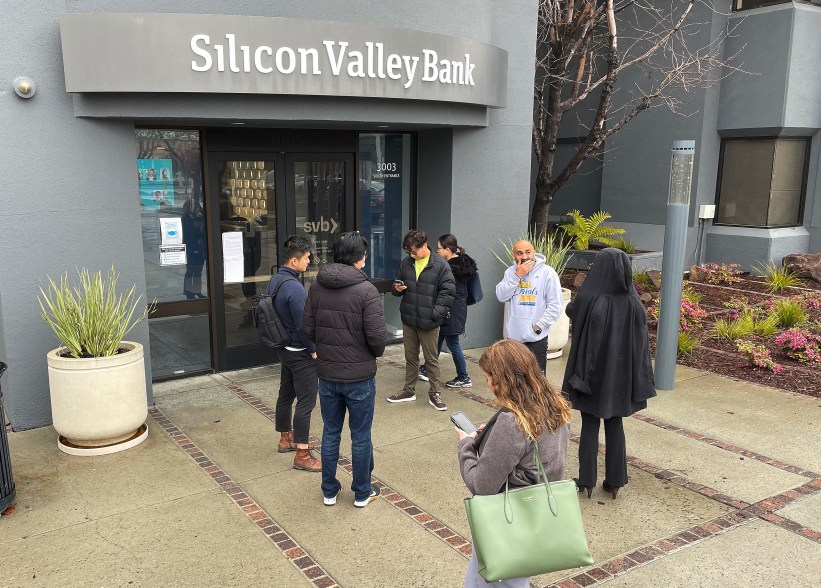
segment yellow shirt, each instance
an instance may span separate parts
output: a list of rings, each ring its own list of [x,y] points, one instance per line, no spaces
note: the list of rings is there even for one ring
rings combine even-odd
[[[415,267],[416,277],[418,281],[418,279],[422,271],[427,265],[429,260],[429,256],[424,258],[419,259],[415,259]]]

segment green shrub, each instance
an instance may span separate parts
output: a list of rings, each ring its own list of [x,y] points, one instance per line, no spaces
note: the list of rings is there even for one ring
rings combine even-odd
[[[683,282],[682,287],[682,299],[696,305],[699,304],[703,297],[703,294],[697,291],[693,288],[686,283],[688,282]]]
[[[569,260],[568,252],[571,248],[570,244],[564,245],[552,235],[546,233],[541,235],[536,235],[535,231],[528,231],[515,239],[510,238],[507,243],[499,239],[504,248],[501,254],[491,250],[491,252],[498,261],[507,268],[514,263],[513,250],[515,243],[521,240],[528,240],[533,246],[535,252],[544,255],[547,265],[552,267],[560,277],[565,269]]]
[[[635,284],[643,286],[647,288],[656,289],[653,281],[649,275],[646,270],[640,273],[633,273],[633,280]]]
[[[678,333],[677,352],[678,356],[690,355],[699,346],[700,342],[699,338],[691,332],[686,331],[682,331]]]
[[[573,248],[580,250],[588,250],[591,241],[614,247],[615,240],[610,237],[620,235],[625,233],[624,229],[608,226],[604,224],[607,219],[611,218],[610,214],[599,210],[588,218],[584,217],[578,209],[568,212],[571,222],[560,226],[573,240]]]
[[[774,335],[779,329],[779,323],[776,317],[770,315],[760,320],[754,320],[754,334],[764,337],[768,337]]]
[[[718,319],[715,324],[714,329],[715,335],[719,338],[733,341],[747,337],[755,331],[755,325],[752,317],[749,313],[744,313],[735,319]]]
[[[777,267],[774,262],[770,261],[757,265],[753,268],[759,275],[763,276],[770,292],[775,293],[789,287],[800,285],[801,282],[795,273],[785,267]]]
[[[638,251],[633,242],[626,238],[622,237],[615,239],[614,238],[611,246],[624,252],[627,254],[634,254]]]
[[[769,316],[774,318],[780,328],[789,328],[802,325],[808,321],[808,316],[806,312],[798,301],[793,299],[780,299],[771,305]]]
[[[70,286],[67,274],[62,275],[58,284],[49,277],[48,292],[40,288],[41,294],[38,298],[42,318],[52,329],[61,345],[74,357],[100,357],[117,354],[122,339],[140,322],[146,319],[154,309],[154,304],[148,305],[143,313],[134,316],[140,297],[135,297],[135,285],[125,294],[116,295],[116,285],[118,276],[113,266],[104,280],[100,271],[92,274],[86,269],[78,270],[80,286]]]

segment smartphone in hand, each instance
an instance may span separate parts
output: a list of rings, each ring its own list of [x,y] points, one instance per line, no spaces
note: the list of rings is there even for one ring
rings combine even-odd
[[[478,430],[476,427],[462,412],[456,412],[451,415],[450,419],[453,424],[458,428],[468,434],[470,434]]]

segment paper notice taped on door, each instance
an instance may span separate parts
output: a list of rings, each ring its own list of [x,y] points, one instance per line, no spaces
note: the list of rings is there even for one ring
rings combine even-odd
[[[223,260],[224,276],[224,283],[241,283],[244,279],[243,233],[240,231],[222,233]]]

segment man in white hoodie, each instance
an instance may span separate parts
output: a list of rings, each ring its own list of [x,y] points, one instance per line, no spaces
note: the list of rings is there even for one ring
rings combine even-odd
[[[542,371],[546,370],[547,336],[550,328],[561,315],[563,302],[560,280],[555,270],[545,264],[545,256],[535,252],[533,246],[529,241],[521,240],[514,245],[513,252],[514,264],[505,271],[503,278],[496,286],[496,297],[501,302],[510,302],[510,310],[506,326],[507,338],[520,341],[533,352]]]

